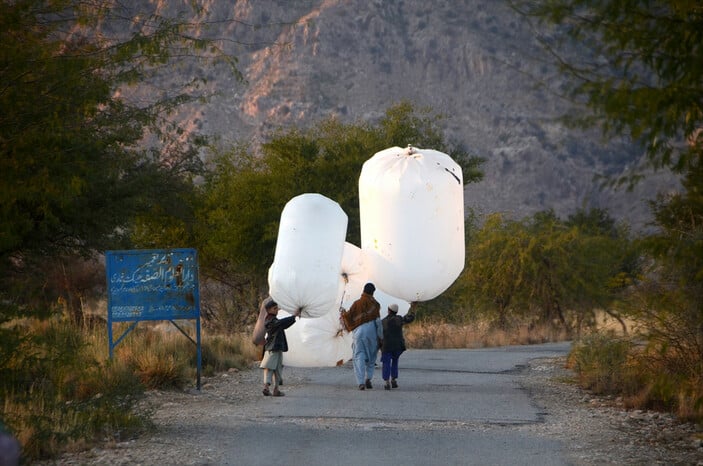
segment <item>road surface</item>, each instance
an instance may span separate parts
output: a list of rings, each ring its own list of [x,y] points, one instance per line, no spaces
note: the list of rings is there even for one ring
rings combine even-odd
[[[212,447],[220,450],[223,464],[240,465],[372,465],[389,464],[401,466],[420,465],[568,465],[558,441],[531,434],[529,425],[540,423],[543,414],[520,386],[520,369],[532,359],[565,355],[570,347],[568,343],[471,350],[409,350],[401,358],[399,388],[389,391],[383,390],[379,369],[376,374],[374,389],[359,391],[350,366],[307,370],[303,381],[292,386],[284,385],[286,397],[260,399],[247,408],[247,419],[227,422],[227,413],[221,413],[229,429]],[[206,418],[202,424],[193,428],[205,430],[213,427]],[[284,384],[286,371],[295,372],[291,367],[284,370]],[[528,427],[515,430],[516,425]]]
[[[593,397],[569,382],[574,374],[563,367],[563,357],[570,347],[567,343],[472,350],[410,350],[402,356],[398,390],[384,391],[378,372],[373,390],[358,391],[351,364],[333,368],[284,368],[286,397],[264,397],[261,393],[262,371],[256,368],[207,376],[201,390],[171,391],[151,390],[138,406],[149,411],[155,428],[143,435],[72,453],[36,466],[96,466],[171,465],[178,466],[233,465],[424,465],[506,465],[635,466],[654,464],[703,465],[703,433],[698,425],[681,423],[674,415],[625,409],[616,400]]]

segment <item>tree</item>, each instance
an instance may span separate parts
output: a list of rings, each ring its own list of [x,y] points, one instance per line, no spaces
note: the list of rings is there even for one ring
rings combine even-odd
[[[538,254],[534,259],[538,264],[533,279],[535,291],[530,300],[538,305],[545,321],[558,319],[568,332],[575,331],[576,337],[580,337],[582,329],[595,326],[595,310],[601,310],[622,321],[612,308],[621,288],[618,283],[632,273],[632,246],[625,227],[617,228],[613,219],[603,209],[592,209],[588,211],[579,210],[564,222],[551,212],[536,214],[530,227],[536,244],[535,250]]]
[[[703,278],[703,168],[699,166],[691,167],[682,181],[686,192],[670,195],[660,195],[651,205],[659,231],[643,240],[644,250],[650,259],[648,269],[636,287],[631,287],[624,302],[624,310],[644,324],[650,345],[648,357],[661,363],[655,371],[664,371],[672,377],[685,376],[681,386],[693,388],[679,402],[692,397],[699,406],[703,397]]]
[[[631,282],[623,301],[624,309],[641,320],[645,337],[649,338],[650,346],[638,359],[651,369],[647,381],[656,403],[692,405],[691,411],[701,413],[703,366],[703,307],[701,299],[701,219],[703,215],[700,180],[703,164],[703,11],[699,1],[681,0],[597,0],[551,0],[545,1],[509,0],[518,11],[548,28],[548,34],[541,36],[542,42],[559,63],[561,71],[568,78],[570,95],[581,99],[593,112],[584,122],[602,124],[606,133],[630,136],[635,141],[644,145],[651,167],[668,168],[682,175],[684,193],[662,194],[652,205],[657,232],[642,241],[648,262],[644,274]],[[576,43],[588,52],[580,55],[583,59],[566,58],[565,49]],[[675,380],[681,390],[671,389],[671,380]]]
[[[565,225],[572,227],[577,227],[584,233],[595,235],[600,235],[616,237],[621,234],[614,220],[605,209],[595,208],[588,209],[590,210],[578,209],[575,213],[568,215]]]
[[[689,163],[701,157],[703,117],[703,12],[698,1],[682,0],[542,0],[507,0],[519,13],[536,22],[534,30],[541,31],[538,38],[557,63],[563,76],[567,78],[567,93],[593,110],[578,123],[600,125],[607,134],[626,135],[644,145],[651,165],[656,168],[667,167],[678,171],[685,170]]]
[[[519,223],[505,219],[501,214],[491,214],[467,244],[467,265],[458,281],[464,293],[464,305],[477,314],[487,316],[498,328],[506,329],[511,327],[517,319],[524,316],[524,309],[516,296],[522,287],[523,263],[519,256],[529,242],[526,232]]]
[[[617,258],[617,263],[613,265],[612,274],[607,283],[601,283],[599,289],[602,293],[597,293],[598,299],[588,304],[592,308],[597,307],[619,322],[624,334],[628,334],[628,329],[622,314],[618,310],[613,300],[639,279],[642,273],[642,249],[636,242],[631,240],[629,228],[624,224],[617,224],[607,211],[599,208],[593,208],[589,210],[579,209],[573,214],[569,215],[565,223],[566,226],[576,228],[589,239],[584,245],[583,257],[589,260],[601,258],[605,255]],[[593,283],[598,281],[586,276],[587,283]],[[587,268],[587,272],[599,272],[594,268]],[[593,264],[602,264],[602,260],[594,260]],[[589,309],[584,309],[583,315]]]
[[[192,189],[191,177],[202,169],[198,153],[204,142],[203,136],[183,130],[171,116],[180,105],[205,95],[198,89],[198,78],[179,81],[167,70],[177,62],[173,59],[235,63],[218,50],[216,41],[195,37],[199,10],[195,1],[192,17],[186,20],[163,16],[151,11],[132,12],[123,4],[110,1],[23,0],[0,3],[0,219],[0,266],[5,272],[0,279],[0,292],[14,301],[21,300],[13,284],[28,284],[34,276],[40,284],[43,267],[51,257],[63,257],[127,245],[135,217],[153,208],[165,213],[180,202],[184,193]],[[162,87],[158,94],[134,87],[152,82]]]
[[[466,292],[465,298],[467,307],[490,318],[500,328],[507,329],[522,321],[579,333],[582,327],[592,323],[594,309],[609,309],[616,295],[611,282],[622,270],[628,242],[626,238],[611,236],[570,225],[556,217],[552,211],[545,211],[520,221],[506,219],[499,214],[492,214],[467,244],[467,266],[460,279]],[[600,215],[584,214],[586,218]]]
[[[155,211],[163,218],[187,218],[189,208],[177,211],[193,194],[192,177],[203,169],[198,154],[206,139],[179,126],[174,112],[182,104],[207,96],[199,89],[200,75],[173,73],[173,66],[197,60],[216,66],[221,61],[232,67],[235,61],[219,51],[217,41],[203,38],[200,2],[185,2],[193,8],[192,14],[167,16],[158,13],[160,5],[132,12],[125,3],[108,0],[15,0],[0,2],[0,398],[5,401],[0,416],[12,430],[23,427],[23,450],[28,461],[49,454],[54,447],[127,432],[137,424],[124,386],[110,377],[110,366],[95,359],[96,353],[82,351],[89,341],[76,327],[57,318],[47,322],[34,322],[32,317],[42,317],[64,306],[80,312],[79,293],[104,281],[103,266],[72,268],[82,257],[93,257],[104,249],[128,246],[138,217],[143,225],[156,224],[146,213]],[[108,384],[91,400],[81,399],[93,376]],[[91,286],[78,288],[73,278],[82,275]],[[17,317],[27,317],[22,324],[5,322]]]

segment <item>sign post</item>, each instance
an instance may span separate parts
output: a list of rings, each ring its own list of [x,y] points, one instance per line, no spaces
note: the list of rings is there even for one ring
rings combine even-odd
[[[201,331],[197,252],[193,249],[163,249],[161,250],[131,250],[106,252],[106,268],[108,299],[108,331],[109,355],[112,359],[114,349],[140,321],[168,320],[197,347],[197,389],[200,390],[201,378]],[[176,319],[196,319],[196,341],[175,322]],[[112,325],[116,322],[132,322],[117,340],[113,342]]]

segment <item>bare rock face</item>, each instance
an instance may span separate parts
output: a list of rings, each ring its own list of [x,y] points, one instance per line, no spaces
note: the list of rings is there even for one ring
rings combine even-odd
[[[333,115],[346,122],[376,120],[392,105],[406,99],[418,108],[427,107],[446,116],[441,123],[448,139],[485,158],[485,180],[466,188],[466,206],[484,213],[500,211],[519,217],[550,208],[563,217],[582,207],[607,208],[615,218],[626,220],[636,228],[643,226],[649,214],[645,201],[657,192],[678,186],[672,175],[658,175],[630,194],[624,190],[602,189],[598,175],[612,176],[625,173],[641,162],[642,150],[623,140],[603,142],[598,132],[582,132],[567,128],[556,118],[566,113],[581,112],[559,96],[564,84],[541,50],[528,23],[502,2],[491,0],[466,0],[453,2],[340,0],[314,0],[302,2],[241,0],[229,5],[214,1],[210,13],[213,19],[234,18],[237,22],[226,22],[220,34],[230,40],[230,52],[237,56],[247,84],[241,84],[228,76],[215,74],[209,77],[214,90],[222,94],[207,105],[193,110],[192,116],[205,132],[220,135],[224,141],[265,138],[273,127],[305,127]]]

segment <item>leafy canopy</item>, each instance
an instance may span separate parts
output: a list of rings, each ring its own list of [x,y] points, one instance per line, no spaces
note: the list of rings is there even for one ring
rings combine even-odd
[[[517,11],[536,22],[535,30],[540,31],[539,39],[559,65],[563,75],[569,78],[568,89],[571,95],[582,101],[595,112],[578,122],[602,125],[606,133],[630,136],[645,146],[651,166],[684,170],[688,163],[700,157],[703,141],[703,9],[697,0],[508,0]],[[573,54],[573,48],[577,43],[579,54]]]
[[[325,120],[306,130],[298,129],[277,132],[263,145],[259,154],[247,147],[241,147],[217,154],[204,189],[204,202],[199,212],[202,250],[206,261],[223,262],[262,276],[272,261],[276,243],[280,215],[286,203],[294,197],[304,193],[318,193],[337,202],[348,216],[347,242],[360,245],[358,181],[363,163],[377,152],[389,147],[412,145],[422,148],[430,148],[448,153],[462,166],[465,182],[478,181],[482,175],[479,169],[482,160],[444,141],[437,126],[438,116],[427,109],[416,110],[406,101],[388,109],[383,118],[376,124],[361,122],[345,124],[335,119]]]
[[[201,136],[183,130],[169,117],[182,103],[205,96],[198,88],[198,79],[179,80],[171,67],[178,61],[205,60],[212,64],[224,57],[216,48],[216,43],[190,34],[197,25],[197,10],[187,22],[143,11],[131,11],[123,4],[107,1],[62,1],[20,0],[0,3],[0,163],[0,259],[89,251],[117,245],[129,230],[133,214],[159,204],[178,203],[176,193],[190,188],[189,177],[199,171],[198,147],[204,142]],[[138,90],[132,85],[158,81],[162,87],[157,91],[144,86]]]
[[[581,323],[590,320],[594,309],[608,309],[616,298],[618,290],[613,279],[624,273],[630,273],[630,243],[625,229],[616,227],[609,215],[597,209],[589,211],[579,211],[566,221],[557,218],[552,211],[540,212],[521,221],[511,220],[499,214],[492,214],[471,237],[467,244],[467,265],[458,281],[458,286],[462,291],[463,304],[477,314],[488,318],[501,328],[508,328],[524,319],[536,323],[544,323],[570,331],[578,330]]]

